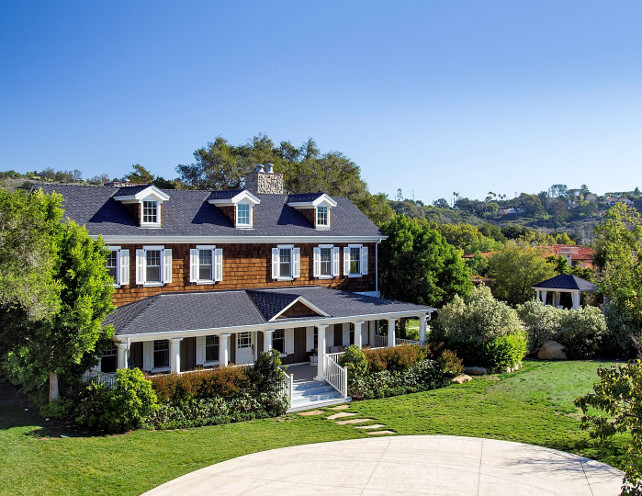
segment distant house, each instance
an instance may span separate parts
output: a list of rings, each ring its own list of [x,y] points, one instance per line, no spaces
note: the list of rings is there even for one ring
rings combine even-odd
[[[524,209],[520,207],[508,207],[510,208],[505,208],[501,209],[502,216],[503,215],[518,215],[523,213]]]
[[[594,250],[588,247],[573,245],[551,245],[537,247],[548,256],[560,256],[566,259],[568,266],[575,266],[583,268],[593,268],[593,262]]]
[[[630,199],[621,197],[617,197],[611,196],[613,197],[607,197],[606,202],[609,207],[614,205],[618,203],[623,203],[628,206],[633,206],[634,203]]]

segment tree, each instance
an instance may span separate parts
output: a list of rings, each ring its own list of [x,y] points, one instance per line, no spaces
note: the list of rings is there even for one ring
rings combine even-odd
[[[489,258],[488,277],[493,280],[492,289],[496,298],[503,300],[513,305],[523,303],[534,297],[535,293],[530,286],[555,276],[555,266],[546,260],[539,250],[528,246],[520,245],[509,241],[502,250],[496,252]]]
[[[443,198],[439,198],[439,199],[433,202],[433,206],[437,207],[438,208],[442,208],[446,209],[450,208],[450,206],[447,201],[447,200]]]
[[[444,238],[433,228],[421,224],[417,221],[397,214],[393,219],[382,226],[382,230],[389,237],[380,247],[380,279],[381,289],[384,297],[440,307],[451,301],[457,294],[466,295],[471,291],[470,273],[463,263],[460,252],[446,242]]]
[[[617,317],[617,323],[609,318],[609,326],[613,331],[630,336],[639,336],[642,328],[642,259],[642,218],[635,208],[626,205],[622,203],[616,203],[604,216],[602,224],[595,227],[595,232],[598,249],[596,256],[596,261],[599,265],[599,287],[602,293],[611,299],[610,305],[614,311],[607,312],[607,317]]]
[[[0,337],[3,333],[2,316],[10,311],[21,310],[28,321],[35,321],[49,317],[59,309],[57,281],[53,278],[53,271],[58,250],[54,237],[64,213],[60,207],[62,200],[60,195],[46,195],[39,190],[30,195],[23,191],[10,192],[0,188]],[[0,338],[0,352],[3,343]]]
[[[126,175],[125,178],[128,181],[137,184],[151,184],[154,180],[154,175],[152,174],[140,164],[133,164],[132,167],[133,171]]]
[[[113,282],[105,266],[106,251],[101,240],[92,240],[84,228],[70,221],[58,225],[54,237],[57,249],[51,272],[55,285],[60,306],[49,318],[37,320],[22,319],[25,311],[21,306],[4,313],[2,344],[6,371],[12,380],[32,390],[38,389],[49,380],[49,401],[58,399],[58,374],[79,374],[94,362],[111,336],[112,328],[103,328],[102,321],[113,308],[111,297],[113,290]]]
[[[627,446],[627,455],[624,459],[625,463],[625,477],[623,483],[621,495],[642,495],[642,431],[640,427],[642,420],[642,363],[639,359],[626,365],[615,365],[609,368],[599,368],[597,373],[600,380],[594,386],[594,392],[576,399],[575,403],[583,412],[581,423],[582,429],[589,430],[591,437],[603,442],[619,433],[631,433],[631,442]],[[594,408],[605,413],[594,412]]]

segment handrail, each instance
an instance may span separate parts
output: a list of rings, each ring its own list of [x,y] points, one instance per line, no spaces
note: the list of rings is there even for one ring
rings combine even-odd
[[[324,355],[324,378],[331,386],[341,394],[343,398],[347,398],[348,394],[347,381],[347,369],[341,366],[333,359],[328,355]]]
[[[396,337],[395,342],[396,346],[403,345],[403,344],[412,345],[421,345],[420,341],[416,340],[397,338]]]
[[[346,352],[337,352],[333,353],[328,353],[325,355],[329,357],[333,360],[337,362],[339,361],[339,357],[343,355]]]
[[[374,347],[380,348],[383,347],[388,347],[388,338],[387,336],[383,336],[376,334],[374,337]]]
[[[82,377],[84,381],[88,382],[101,383],[106,384],[110,389],[114,387],[116,382],[116,378],[115,375],[109,374],[101,371],[95,370],[89,370],[84,373]]]

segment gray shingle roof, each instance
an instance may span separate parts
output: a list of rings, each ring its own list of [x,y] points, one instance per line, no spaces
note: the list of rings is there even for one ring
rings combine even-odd
[[[314,193],[292,194],[287,196],[287,202],[311,202],[315,200],[324,194],[323,192],[318,192]]]
[[[316,236],[320,238],[330,236],[383,236],[380,230],[355,206],[345,197],[336,197],[337,205],[333,209],[331,230],[316,230],[297,209],[286,206],[288,195],[257,194],[261,203],[254,208],[254,229],[236,229],[227,217],[215,206],[206,202],[214,192],[193,190],[164,190],[171,198],[163,203],[162,229],[141,229],[124,205],[112,198],[120,188],[110,187],[92,187],[75,185],[37,184],[47,193],[56,191],[64,196],[65,215],[80,224],[84,224],[91,235],[144,236],[152,239],[159,236],[263,236],[277,237]],[[226,195],[234,192],[221,192]]]
[[[327,313],[330,318],[354,318],[367,315],[381,315],[399,312],[415,311],[419,314],[434,310],[429,307],[340,291],[317,286],[295,288],[255,290],[219,291],[176,293],[162,293],[134,303],[120,307],[107,317],[104,324],[113,324],[117,335],[156,333],[249,326],[267,323],[269,319],[301,295],[312,304]],[[274,322],[275,328],[302,320],[295,317],[285,317]],[[310,321],[327,319],[325,317],[304,317]]]
[[[243,191],[245,191],[241,189],[235,189],[237,190],[232,190],[212,191],[209,196],[208,199],[230,199],[237,195]]]
[[[573,290],[588,291],[593,291],[597,290],[597,286],[579,277],[571,275],[560,275],[534,285],[532,288],[543,289]]]
[[[130,196],[135,195],[141,191],[142,191],[149,187],[149,185],[134,185],[130,186],[125,186],[117,188],[114,196]]]

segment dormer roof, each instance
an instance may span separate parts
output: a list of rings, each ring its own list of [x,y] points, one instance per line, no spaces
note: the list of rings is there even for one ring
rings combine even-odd
[[[314,208],[320,206],[337,207],[337,202],[326,193],[320,192],[318,193],[294,194],[288,195],[287,200],[287,205],[295,209]]]
[[[217,191],[211,192],[208,198],[208,203],[218,206],[232,206],[242,202],[257,205],[261,203],[260,199],[246,189],[242,190]]]
[[[113,196],[114,200],[122,202],[136,202],[153,197],[160,202],[169,200],[169,195],[154,185],[136,185],[134,186],[120,187]]]

